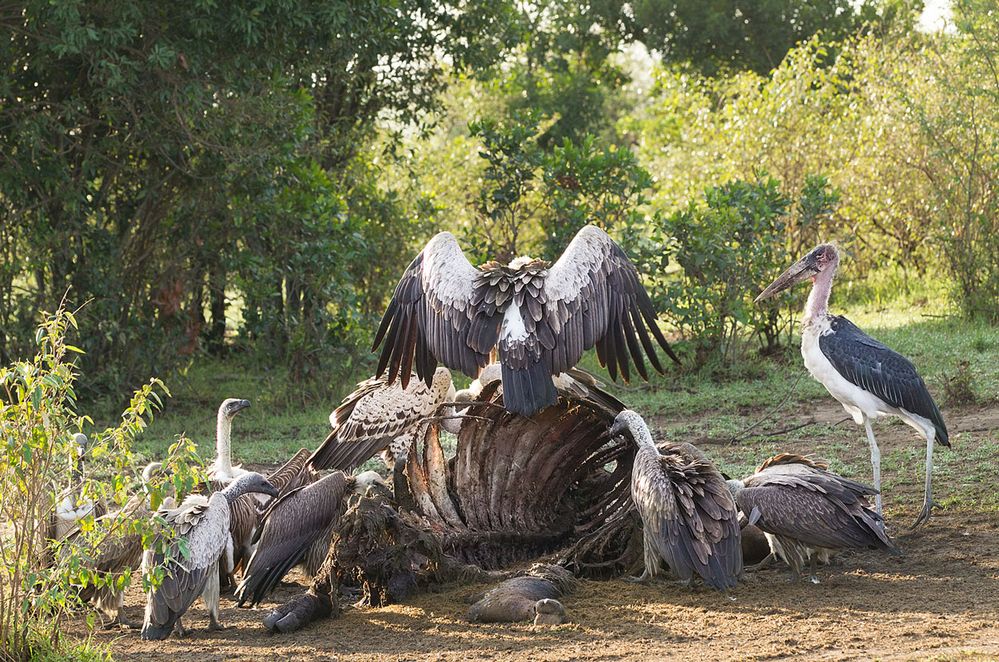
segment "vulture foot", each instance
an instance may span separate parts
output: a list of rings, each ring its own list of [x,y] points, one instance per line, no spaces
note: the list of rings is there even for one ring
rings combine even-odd
[[[188,636],[191,632],[189,629],[185,628],[181,620],[178,618],[174,628],[174,632],[178,638],[184,638]]]
[[[127,619],[124,615],[119,613],[114,619],[102,625],[102,630],[111,630],[116,628],[125,629],[141,629],[141,624]]]
[[[772,552],[758,563],[753,565],[745,566],[744,569],[747,572],[756,572],[768,568],[772,563],[775,559],[775,555]]]
[[[229,628],[220,621],[215,619],[212,619],[209,625],[209,631],[223,631]]]
[[[637,584],[647,585],[651,584],[653,578],[646,568],[642,575],[635,577],[636,576],[625,577],[626,581]]]
[[[293,599],[274,610],[263,619],[263,624],[271,631],[277,633],[289,633],[297,630],[311,622],[331,615],[335,609],[335,603],[327,596],[318,595],[310,591]]]

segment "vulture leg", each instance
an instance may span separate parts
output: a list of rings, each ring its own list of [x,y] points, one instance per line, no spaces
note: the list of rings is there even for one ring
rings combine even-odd
[[[809,580],[814,584],[819,584],[820,582],[817,576],[816,566],[817,564],[817,552],[813,552],[810,556],[810,576]]]
[[[874,487],[878,491],[875,497],[876,511],[878,515],[882,515],[881,475],[880,458],[880,452],[872,428],[870,420],[865,414],[863,420],[867,437],[870,445],[871,461],[873,472]]]
[[[768,568],[776,559],[776,555],[772,552],[758,563],[753,565],[745,566],[744,570],[748,572],[756,572]]]
[[[645,584],[650,583],[653,578],[647,567],[646,567],[641,576],[634,577],[636,576],[627,577],[626,580],[632,583]]]
[[[178,617],[174,627],[174,632],[177,637],[184,638],[188,636],[191,632],[186,628],[185,628],[182,622],[182,618]]]
[[[209,613],[210,621],[209,630],[222,630],[226,627],[219,621],[220,585],[220,579],[217,562],[215,568],[209,571],[207,581],[204,589],[202,593],[202,598]]]
[[[916,520],[909,530],[914,529],[925,523],[930,519],[932,508],[936,505],[932,498],[932,458],[935,439],[935,431],[926,433],[927,443],[925,473],[925,483],[924,502],[920,513]],[[878,497],[880,503],[880,494]]]

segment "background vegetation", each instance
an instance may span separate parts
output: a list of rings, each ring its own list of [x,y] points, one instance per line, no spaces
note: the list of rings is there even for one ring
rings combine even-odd
[[[31,0],[0,6],[0,129],[0,365],[4,365],[4,486],[33,485],[20,519],[28,532],[40,524],[73,430],[100,426],[97,478],[119,477],[104,499],[120,501],[136,487],[136,463],[170,453],[198,464],[184,431],[208,445],[216,407],[223,396],[249,397],[256,405],[236,422],[254,461],[278,461],[322,438],[331,405],[371,371],[370,336],[401,271],[434,231],[455,231],[472,261],[529,253],[554,260],[581,225],[596,222],[617,237],[637,262],[684,360],[684,372],[626,396],[666,417],[694,417],[667,434],[735,435],[745,426],[745,407],[765,407],[801,368],[787,360],[803,291],[758,308],[751,298],[784,267],[819,241],[836,240],[846,253],[834,301],[915,360],[951,404],[995,402],[999,387],[999,15],[992,0],[953,0],[953,29],[931,34],[918,30],[919,0],[762,0],[734,3],[697,0],[470,2],[412,0],[196,2]],[[6,574],[0,625],[5,640],[58,642],[50,621],[28,638],[29,615],[68,611],[80,565],[68,562],[41,581],[28,553]],[[131,442],[151,413],[161,377],[176,397],[134,450]],[[34,610],[17,606],[39,586],[61,587]],[[817,396],[819,386],[804,381],[789,405]],[[74,343],[86,353],[64,349],[67,323]],[[47,317],[64,303],[76,317]]]
[[[434,230],[455,229],[474,259],[532,253],[555,258],[578,227],[594,221],[617,235],[640,262],[669,322],[688,342],[693,364],[730,363],[751,339],[770,353],[787,343],[790,313],[748,308],[746,297],[790,258],[822,239],[838,240],[849,254],[845,276],[863,290],[872,270],[897,270],[892,288],[920,279],[944,280],[950,300],[963,315],[996,321],[999,290],[996,176],[999,30],[987,0],[961,0],[954,5],[955,30],[929,35],[913,29],[920,6],[890,0],[869,2],[768,0],[727,15],[709,2],[576,3],[282,2],[186,4],[105,2],[31,2],[3,9],[0,22],[14,37],[0,44],[0,252],[0,359],[6,364],[30,351],[35,325],[64,298],[80,310],[84,402],[110,395],[106,409],[153,374],[168,377],[205,355],[245,354],[262,367],[287,367],[299,387],[328,398],[341,379],[364,376],[371,328],[403,266]]]

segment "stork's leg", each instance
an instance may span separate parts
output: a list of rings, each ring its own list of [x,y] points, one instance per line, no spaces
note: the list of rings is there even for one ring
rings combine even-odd
[[[877,491],[875,497],[876,511],[879,515],[883,514],[882,506],[881,483],[880,452],[871,425],[870,419],[865,415],[863,419],[865,429],[870,446],[871,462],[873,470],[874,487]]]
[[[927,434],[927,444],[925,474],[925,482],[924,501],[922,509],[916,520],[910,529],[914,529],[925,523],[930,519],[932,509],[935,504],[932,498],[932,462],[933,450],[935,439],[935,433]]]

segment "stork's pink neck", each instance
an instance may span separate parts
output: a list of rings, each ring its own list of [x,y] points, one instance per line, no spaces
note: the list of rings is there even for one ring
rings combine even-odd
[[[804,312],[804,324],[828,314],[828,304],[832,284],[838,265],[834,263],[813,277],[813,286],[809,295]]]

